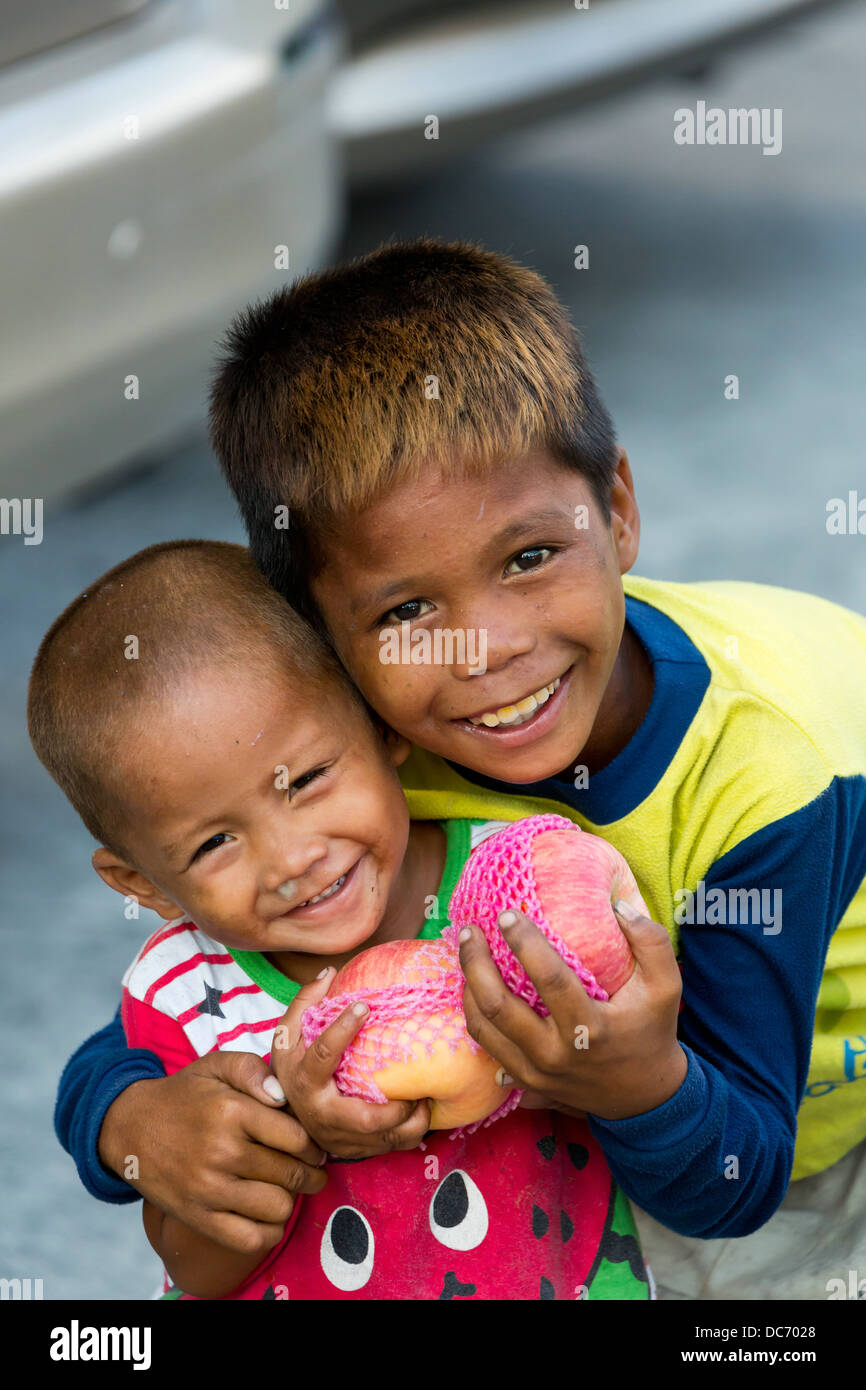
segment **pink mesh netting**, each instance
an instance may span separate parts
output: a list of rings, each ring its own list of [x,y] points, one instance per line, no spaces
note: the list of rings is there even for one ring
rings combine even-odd
[[[430,1056],[436,1042],[445,1037],[452,1052],[464,1045],[475,1054],[482,1050],[466,1030],[462,1007],[464,980],[455,943],[441,939],[412,941],[411,962],[403,982],[340,993],[306,1009],[302,1019],[302,1036],[307,1048],[350,1004],[363,999],[370,1011],[363,1026],[344,1053],[334,1075],[340,1092],[376,1103],[388,1101],[373,1076],[390,1063],[411,1061],[418,1053],[419,1042]],[[483,1120],[453,1133],[473,1132]]]
[[[523,968],[507,944],[498,926],[498,915],[507,908],[521,912],[533,921],[579,978],[590,997],[607,1001],[609,996],[592,973],[548,923],[536,892],[531,853],[533,841],[538,834],[554,829],[581,835],[580,828],[563,817],[548,813],[513,823],[481,843],[467,861],[451,899],[449,913],[451,924],[443,933],[443,938],[456,944],[459,931],[466,925],[476,925],[483,931],[495,962],[510,990],[529,1004],[541,1016],[547,1016],[548,1011]]]

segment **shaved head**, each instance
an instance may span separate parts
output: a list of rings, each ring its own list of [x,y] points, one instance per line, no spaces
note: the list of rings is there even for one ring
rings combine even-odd
[[[257,571],[244,547],[223,542],[184,540],[148,547],[107,572],[69,605],[53,624],[41,644],[32,669],[28,698],[28,731],[38,757],[60,786],[97,842],[134,863],[123,841],[125,810],[132,790],[136,723],[157,713],[168,693],[193,678],[204,679],[207,672],[231,668],[260,671],[262,680],[293,680],[299,688],[330,685],[362,703],[333,652],[303,619],[298,616]]]

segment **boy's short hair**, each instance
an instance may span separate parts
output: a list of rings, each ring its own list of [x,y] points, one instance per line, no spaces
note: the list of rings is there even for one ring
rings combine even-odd
[[[325,641],[265,582],[245,547],[224,542],[181,540],[152,545],[112,568],[72,602],[54,622],[41,643],[31,671],[27,707],[28,731],[37,756],[59,785],[95,839],[127,861],[135,863],[124,840],[124,815],[129,803],[124,753],[134,741],[134,721],[146,699],[162,699],[179,681],[200,669],[244,666],[262,671],[262,676],[286,674],[303,682],[336,682],[361,706],[361,698]]]
[[[307,276],[243,312],[229,329],[211,395],[211,440],[246,524],[253,559],[275,588],[314,621],[319,621],[308,585],[322,563],[317,539],[327,534],[328,522],[365,506],[399,481],[420,476],[432,460],[451,478],[462,472],[478,475],[495,462],[539,447],[585,476],[608,525],[610,494],[618,456],[614,431],[564,307],[541,276],[509,258],[472,244],[426,238],[388,244],[343,266]]]

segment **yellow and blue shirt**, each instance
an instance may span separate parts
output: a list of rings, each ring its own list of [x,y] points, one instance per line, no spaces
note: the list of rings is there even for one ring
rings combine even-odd
[[[679,1033],[689,1061],[688,1077],[670,1101],[643,1116],[592,1123],[618,1181],[633,1199],[672,1229],[699,1236],[744,1235],[770,1218],[791,1180],[822,1171],[866,1136],[866,618],[813,595],[745,583],[675,584],[626,576],[626,619],[646,650],[654,672],[653,699],[638,731],[610,764],[577,787],[572,773],[517,788],[415,749],[401,772],[413,817],[470,816],[507,819],[554,810],[613,843],[627,857],[654,918],[667,928],[682,963],[683,1001]]]

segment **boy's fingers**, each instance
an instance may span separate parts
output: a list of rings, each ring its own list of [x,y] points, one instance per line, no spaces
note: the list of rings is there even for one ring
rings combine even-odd
[[[416,1147],[430,1128],[431,1100],[423,1099],[415,1103],[407,1102],[414,1107],[406,1120],[395,1126],[383,1136],[390,1149],[404,1150]]]
[[[510,925],[500,926],[504,939],[523,967],[559,1029],[571,1033],[577,1023],[590,1023],[594,1004],[587,994],[581,982],[537,926],[526,915],[513,911],[502,915],[514,921]]]
[[[243,1122],[245,1132],[256,1147],[260,1147],[265,1151],[271,1150],[276,1152],[280,1159],[285,1155],[300,1161],[313,1169],[317,1169],[324,1156],[323,1150],[318,1147],[297,1119],[286,1113],[269,1111],[263,1109],[244,1113]]]
[[[531,1056],[541,1045],[546,1031],[545,1024],[524,1001],[513,995],[505,984],[492,958],[483,935],[478,929],[470,928],[470,938],[460,944],[460,961],[466,981],[463,998],[464,1013],[469,1034],[515,1078],[526,1078]]]
[[[242,1166],[244,1171],[235,1175],[239,1180],[271,1185],[291,1193],[304,1193],[311,1195],[322,1190],[328,1181],[325,1167],[295,1158],[273,1148],[251,1143]]]
[[[256,1223],[273,1224],[282,1228],[291,1215],[299,1188],[296,1181],[289,1186],[261,1182],[247,1179],[233,1182],[226,1195],[225,1212],[238,1214]]]
[[[284,1053],[294,1050],[301,1039],[302,1033],[301,1021],[305,1010],[312,1005],[319,1003],[324,999],[333,980],[335,972],[333,967],[327,967],[322,976],[308,983],[300,988],[276,1028],[272,1049]]]
[[[371,1102],[355,1097],[340,1096],[334,1103],[339,1106],[339,1128],[356,1139],[360,1136],[373,1140],[381,1139],[389,1134],[401,1133],[407,1124],[413,1132],[414,1126],[422,1122],[417,1108],[427,1103],[422,1101],[392,1101],[385,1104]],[[426,1130],[426,1126],[421,1132],[421,1138]]]
[[[550,1098],[542,1093],[534,1090],[524,1090],[520,1103],[520,1108],[533,1109],[554,1109],[561,1113],[566,1113],[578,1118],[586,1118],[586,1112],[581,1110],[552,1103]]]
[[[326,996],[335,975],[334,967],[327,967],[320,977],[301,987],[274,1030],[270,1059],[277,1087],[284,1094],[289,1082],[288,1062],[302,1047],[302,1020],[305,1010],[312,1005],[320,1003]]]
[[[635,957],[637,969],[649,984],[657,980],[679,979],[679,972],[671,941],[664,927],[639,912],[620,899],[612,908]]]
[[[324,1086],[333,1076],[345,1049],[362,1027],[369,1012],[368,1006],[357,1003],[348,1006],[320,1035],[306,1051],[302,1064],[308,1081],[314,1087]]]
[[[271,1225],[264,1225],[234,1212],[203,1212],[190,1214],[187,1223],[200,1234],[238,1253],[249,1253],[261,1248],[263,1254],[283,1237],[285,1222]]]
[[[285,1096],[271,1069],[260,1055],[246,1052],[213,1052],[193,1063],[199,1074],[208,1075],[230,1086],[234,1089],[272,1108],[285,1104]]]

